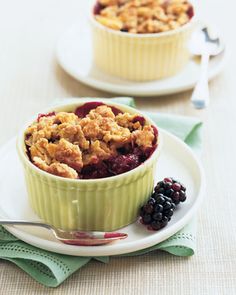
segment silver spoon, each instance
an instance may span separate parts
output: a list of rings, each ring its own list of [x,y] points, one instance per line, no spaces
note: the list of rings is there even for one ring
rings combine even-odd
[[[58,240],[66,244],[72,245],[85,246],[94,246],[106,244],[119,240],[127,238],[128,234],[124,233],[114,232],[109,232],[87,231],[66,231],[58,229],[48,224],[39,222],[33,222],[17,220],[0,220],[0,224],[5,225],[20,225],[33,226],[42,227],[47,229],[51,231]]]
[[[201,56],[201,72],[200,77],[196,85],[192,95],[191,100],[195,108],[200,109],[205,108],[209,103],[209,97],[208,76],[208,72],[209,60],[211,56],[215,56],[219,54],[224,50],[224,46],[222,42],[217,35],[213,36],[208,27],[205,27],[201,30],[199,30],[193,34],[193,37],[190,43],[190,50],[193,54]]]

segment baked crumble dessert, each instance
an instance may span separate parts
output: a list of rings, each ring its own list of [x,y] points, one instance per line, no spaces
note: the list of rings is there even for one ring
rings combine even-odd
[[[28,127],[25,133],[25,142],[29,158],[37,167],[51,174],[67,178],[76,179],[94,179],[114,176],[131,170],[137,167],[150,157],[157,147],[158,131],[155,127],[147,123],[144,117],[136,114],[125,113],[114,107],[110,107],[100,102],[88,102],[76,109],[75,112],[53,112],[46,114],[40,114],[35,122]]]
[[[98,0],[94,8],[94,12],[95,18],[98,22],[107,27],[114,30],[132,33],[144,34],[147,33],[157,33],[164,32],[176,29],[182,26],[190,21],[194,14],[194,10],[192,5],[189,1],[183,0]]]

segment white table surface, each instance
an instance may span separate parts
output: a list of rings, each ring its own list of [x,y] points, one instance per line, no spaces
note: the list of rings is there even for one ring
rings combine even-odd
[[[197,254],[190,258],[180,258],[159,252],[140,257],[112,259],[108,265],[92,262],[70,277],[66,282],[56,289],[49,289],[40,285],[10,262],[0,261],[0,294],[114,294],[197,294],[230,295],[236,294],[236,187],[235,182],[236,152],[236,78],[235,74],[236,56],[232,54],[229,62],[222,73],[210,83],[211,105],[207,110],[197,111],[192,108],[189,102],[191,91],[166,97],[138,98],[137,103],[140,108],[146,110],[154,109],[163,112],[199,116],[204,122],[204,138],[203,161],[207,177],[207,196],[199,215],[198,240]],[[83,17],[87,1],[83,0],[43,0],[39,1],[21,0],[0,0],[0,112],[0,145],[4,143],[17,133],[18,129],[26,119],[49,105],[56,99],[74,96],[112,97],[112,94],[101,92],[83,85],[66,74],[56,63],[54,51],[56,42],[60,36],[69,26]],[[236,40],[234,31],[236,27],[235,4],[234,0],[205,0],[201,5],[201,14],[210,22],[216,24],[223,34],[232,53],[236,50]]]

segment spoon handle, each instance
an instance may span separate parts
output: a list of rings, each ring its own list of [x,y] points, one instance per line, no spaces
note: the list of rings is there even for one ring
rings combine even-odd
[[[5,225],[23,225],[36,226],[43,227],[49,229],[51,229],[51,226],[47,224],[39,222],[35,221],[37,222],[32,222],[21,220],[4,220],[0,219],[0,224]]]
[[[208,53],[204,53],[202,56],[201,61],[201,74],[196,86],[194,90],[191,99],[192,104],[193,102],[194,107],[198,109],[202,109],[209,105],[209,95],[208,76],[208,71],[209,59],[210,57]]]

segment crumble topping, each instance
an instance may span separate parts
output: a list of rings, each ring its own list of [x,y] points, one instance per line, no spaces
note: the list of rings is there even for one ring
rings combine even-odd
[[[118,167],[119,163],[113,166],[114,159],[121,159],[125,158],[129,159],[130,166],[125,165],[125,169],[132,169],[144,161],[143,154],[145,154],[147,149],[153,148],[152,152],[155,151],[157,135],[153,127],[147,124],[144,118],[136,114],[123,113],[106,105],[102,104],[88,110],[87,114],[83,118],[76,114],[83,112],[82,108],[88,108],[89,102],[80,107],[73,113],[62,112],[39,115],[38,120],[28,127],[25,133],[25,142],[30,160],[39,168],[49,173],[59,176],[73,179],[80,178],[89,178],[88,171],[92,171],[91,175],[95,175],[93,170],[95,170],[102,166],[103,170],[96,172],[97,178],[104,176],[106,177],[114,175],[122,169],[115,171],[114,167]],[[131,163],[134,148],[138,149],[138,154],[134,156],[136,163]],[[139,156],[141,160],[138,162]]]
[[[150,126],[144,126],[142,130],[140,130],[134,131],[132,135],[137,145],[145,148],[148,147],[152,147],[155,138],[152,127]]]
[[[157,33],[164,32],[176,29],[190,21],[194,13],[193,10],[193,6],[186,0],[98,0],[94,10],[96,20],[103,25],[112,29],[132,33],[138,33],[142,34],[149,33]]]
[[[51,174],[55,174],[54,175],[67,178],[76,179],[78,178],[78,174],[77,173],[74,169],[69,167],[68,165],[56,162],[51,164],[52,165],[47,165],[41,158],[37,157],[35,157],[34,160],[35,165],[39,168]]]

